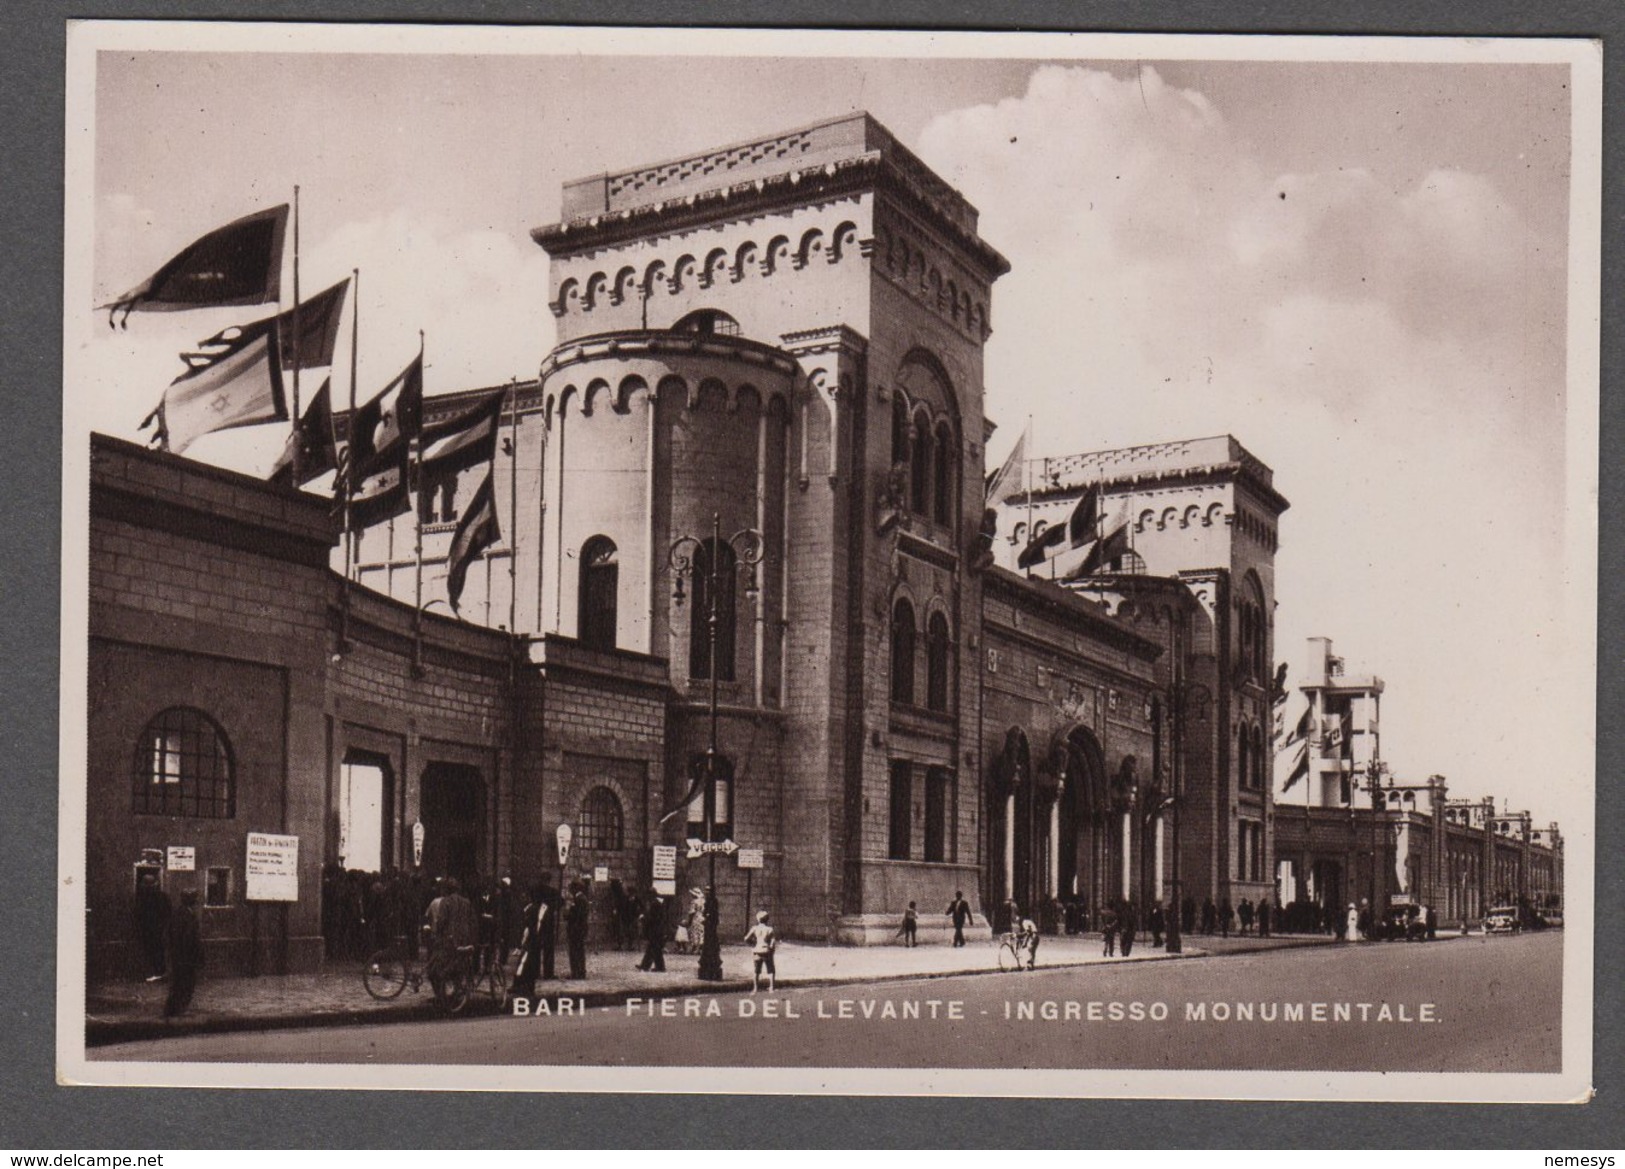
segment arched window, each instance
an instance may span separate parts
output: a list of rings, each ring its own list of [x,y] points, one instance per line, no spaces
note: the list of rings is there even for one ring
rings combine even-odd
[[[577,846],[583,850],[620,850],[623,846],[623,820],[621,804],[614,791],[605,786],[596,786],[588,792],[580,807],[576,835]]]
[[[901,392],[896,392],[893,397],[892,410],[892,426],[891,465],[908,464],[910,456],[910,425],[906,402]]]
[[[722,681],[735,681],[735,654],[737,559],[731,546],[724,542],[717,548],[716,593],[716,677]],[[711,667],[711,635],[710,631],[713,540],[705,540],[695,553],[692,572],[693,598],[690,639],[690,678],[709,679]]]
[[[713,309],[701,309],[687,314],[672,327],[672,331],[727,336],[738,336],[742,333],[738,321],[726,312]]]
[[[927,696],[927,705],[930,710],[944,712],[948,711],[950,690],[950,642],[948,622],[942,613],[933,613],[928,623],[927,649],[928,653]]]
[[[580,578],[578,596],[578,639],[585,645],[599,649],[613,649],[616,645],[618,578],[617,549],[613,541],[604,536],[594,536],[583,545],[580,560]]]
[[[1237,770],[1238,786],[1243,787],[1249,786],[1250,780],[1249,757],[1249,743],[1247,727],[1238,727],[1237,734]]]
[[[938,426],[935,438],[934,467],[934,518],[937,523],[947,526],[954,524],[954,473],[956,460],[954,456],[952,435],[946,423]]]
[[[891,632],[891,700],[902,703],[912,703],[914,699],[915,645],[916,631],[914,609],[906,598],[899,597],[893,606]]]
[[[911,510],[917,514],[927,516],[931,514],[931,470],[933,441],[928,419],[923,413],[916,413],[913,422],[910,475],[911,491]]]
[[[136,745],[133,772],[133,812],[145,814],[231,819],[236,814],[232,758],[229,743],[216,723],[200,711],[182,706],[164,710],[148,723]]]

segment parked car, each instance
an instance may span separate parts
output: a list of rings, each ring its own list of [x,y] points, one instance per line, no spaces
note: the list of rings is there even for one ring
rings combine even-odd
[[[1383,936],[1385,940],[1424,941],[1430,940],[1427,926],[1428,914],[1426,907],[1414,902],[1396,902],[1391,904],[1383,924]]]
[[[1485,934],[1504,933],[1516,934],[1522,930],[1518,907],[1514,905],[1504,905],[1491,908],[1484,919],[1484,930]]]

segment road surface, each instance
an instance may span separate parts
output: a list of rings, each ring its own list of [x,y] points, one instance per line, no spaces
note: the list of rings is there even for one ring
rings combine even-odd
[[[1312,948],[1220,957],[800,989],[782,988],[777,994],[698,996],[573,1012],[526,1018],[494,1017],[243,1034],[199,1035],[97,1048],[87,1054],[94,1060],[400,1064],[1039,1068],[1548,1072],[1560,1071],[1561,933]]]

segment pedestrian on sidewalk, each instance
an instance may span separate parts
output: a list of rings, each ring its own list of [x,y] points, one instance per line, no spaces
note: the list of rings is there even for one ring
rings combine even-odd
[[[1125,898],[1118,916],[1118,926],[1121,944],[1121,954],[1126,958],[1131,955],[1133,944],[1136,939],[1138,924],[1137,914],[1131,900]]]
[[[169,964],[169,991],[163,1014],[167,1020],[185,1011],[192,1000],[204,956],[196,910],[197,892],[189,889],[182,893],[179,908],[169,914],[165,941]]]
[[[911,948],[917,945],[917,910],[915,901],[910,901],[903,915],[902,921],[897,936],[903,938],[905,947]]]
[[[459,948],[475,945],[478,934],[477,914],[474,906],[461,892],[460,884],[454,877],[446,877],[441,886],[441,895],[431,902],[425,916],[425,925],[428,932],[429,953],[425,971],[438,1001],[443,997],[445,983],[455,972]]]
[[[1351,901],[1348,906],[1346,915],[1341,919],[1338,932],[1340,941],[1347,942],[1358,939],[1360,916],[1355,904]]]
[[[1208,896],[1204,901],[1202,909],[1202,933],[1206,936],[1212,936],[1217,928],[1218,910],[1212,898]]]
[[[1102,912],[1101,926],[1104,940],[1103,951],[1103,957],[1115,957],[1115,950],[1118,920],[1116,911],[1109,905]]]
[[[1221,935],[1225,938],[1229,937],[1232,924],[1235,919],[1235,913],[1228,896],[1220,901],[1218,913]]]
[[[698,886],[690,889],[690,906],[688,916],[688,931],[689,949],[691,953],[700,953],[703,947],[705,936],[705,897],[703,892]]]
[[[972,917],[972,911],[961,890],[956,892],[954,899],[950,904],[947,911],[953,925],[954,933],[952,946],[957,947],[962,947],[966,944],[964,936],[964,928],[970,921]]]
[[[170,899],[159,884],[159,874],[156,868],[149,867],[141,869],[136,892],[136,920],[138,937],[146,959],[146,982],[162,981],[166,972],[166,938],[171,908]]]
[[[756,923],[747,933],[744,940],[751,945],[753,963],[752,994],[759,992],[761,976],[765,968],[768,978],[768,989],[771,994],[775,990],[776,982],[775,956],[778,938],[775,930],[769,923],[769,911],[763,910],[756,914]]]
[[[1163,936],[1165,925],[1165,916],[1160,902],[1153,902],[1148,915],[1148,926],[1152,934],[1153,946],[1159,949],[1163,947]]]
[[[1262,898],[1257,909],[1258,932],[1260,937],[1267,938],[1271,936],[1273,911],[1268,898]]]
[[[665,903],[656,890],[651,887],[642,913],[643,934],[646,944],[645,950],[637,968],[642,971],[665,972],[664,951],[666,935]]]
[[[511,992],[516,997],[533,998],[536,992],[536,981],[541,973],[543,921],[552,914],[547,901],[547,887],[540,882],[530,887],[527,904],[521,910],[521,930],[518,946],[520,957]]]
[[[569,888],[570,894],[566,911],[566,930],[570,972],[568,977],[572,980],[586,979],[586,952],[590,907],[583,883],[577,880],[571,882]]]
[[[1249,898],[1243,897],[1238,910],[1238,915],[1240,923],[1240,934],[1245,937],[1251,933],[1254,920],[1254,908]]]

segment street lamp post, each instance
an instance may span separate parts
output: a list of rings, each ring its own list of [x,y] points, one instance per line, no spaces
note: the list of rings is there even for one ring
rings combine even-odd
[[[722,580],[720,514],[713,513],[713,530],[706,556],[707,603],[706,632],[708,649],[709,731],[705,763],[704,821],[706,845],[715,845],[718,742],[718,599]],[[704,933],[697,976],[704,981],[720,981],[723,977],[720,934],[720,910],[716,893],[716,850],[708,849],[708,885],[703,909]],[[742,565],[748,570],[746,596],[756,595],[754,568],[763,558],[762,533],[747,527],[729,537],[726,544],[735,557],[728,570],[732,572]],[[706,551],[705,542],[684,534],[671,544],[667,558],[674,574],[674,602],[680,607],[684,600],[683,582],[695,573],[695,556]]]

